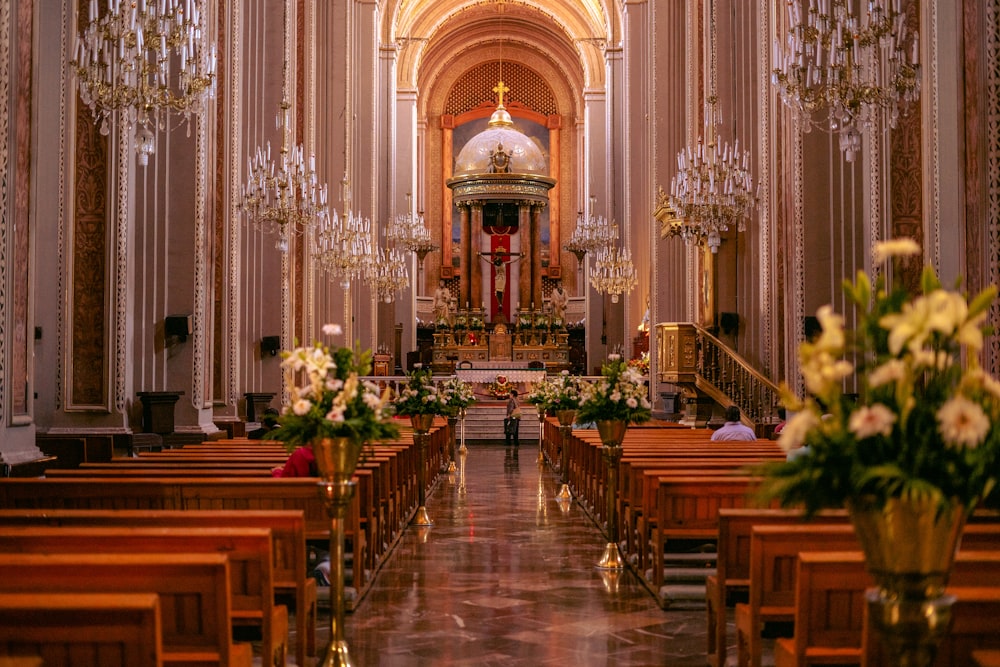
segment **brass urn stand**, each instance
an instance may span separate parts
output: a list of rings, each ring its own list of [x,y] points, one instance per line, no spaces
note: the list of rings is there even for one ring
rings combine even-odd
[[[624,563],[619,550],[618,537],[617,502],[616,503],[618,470],[622,454],[621,443],[628,425],[626,421],[620,420],[597,420],[597,426],[602,443],[602,453],[607,465],[606,499],[607,503],[606,516],[608,541],[603,555],[597,565],[598,569],[613,570],[619,570],[624,569]]]
[[[954,597],[944,593],[967,514],[965,506],[955,505],[944,512],[931,500],[890,498],[882,508],[866,502],[849,503],[849,512],[865,556],[867,568],[878,586],[867,594],[870,616],[881,637],[890,664],[905,667],[928,667],[933,664],[938,645],[949,630]]]
[[[446,466],[446,473],[454,473],[456,470],[456,435],[458,420],[457,416],[448,415],[447,420],[449,431],[449,436],[448,459]]]
[[[429,518],[426,508],[426,449],[429,431],[433,422],[434,414],[411,415],[411,422],[414,432],[414,440],[419,452],[418,479],[418,508],[411,525],[418,526],[433,526],[433,521]]]
[[[576,410],[557,410],[556,415],[559,422],[560,441],[561,445],[560,464],[559,466],[562,485],[560,492],[556,495],[557,500],[562,500],[569,501],[573,498],[569,486],[568,472],[569,468],[568,463],[568,447],[574,421],[576,417]]]
[[[544,429],[545,411],[542,406],[538,406],[539,434],[539,442],[537,463],[541,464],[545,462],[545,459],[543,447]]]
[[[345,597],[344,588],[345,530],[346,512],[354,492],[355,483],[351,479],[363,446],[346,437],[320,439],[311,443],[321,479],[319,483],[319,493],[325,504],[331,522],[329,548],[330,570],[330,639],[319,664],[323,667],[349,667],[351,663],[344,631]]]

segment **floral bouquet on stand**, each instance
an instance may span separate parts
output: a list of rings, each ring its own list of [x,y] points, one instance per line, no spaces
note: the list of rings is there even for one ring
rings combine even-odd
[[[891,498],[924,498],[944,512],[957,502],[970,510],[993,489],[1000,469],[1000,383],[977,364],[988,308],[997,291],[993,286],[969,301],[960,292],[944,290],[930,267],[922,276],[922,294],[912,297],[902,287],[887,288],[881,275],[874,283],[861,271],[854,283],[845,282],[845,291],[856,312],[857,330],[844,331],[844,318],[825,305],[817,314],[822,330],[817,340],[800,345],[800,365],[807,396],[801,399],[783,386],[783,404],[793,414],[777,441],[788,452],[804,446],[803,454],[764,468],[767,478],[764,493],[786,505],[802,505],[809,512],[861,502],[882,508]],[[877,262],[920,252],[916,242],[904,240],[880,244],[876,250]]]
[[[577,417],[579,422],[591,422],[612,421],[623,422],[627,425],[647,422],[651,417],[651,405],[648,399],[645,381],[641,374],[622,360],[621,355],[610,355],[602,368],[602,379],[589,385],[583,384],[582,397]]]
[[[476,402],[475,395],[470,384],[463,381],[456,377],[450,377],[439,385],[439,391],[442,396],[445,406],[444,414],[450,417],[456,416],[468,408]]]
[[[943,594],[966,517],[995,487],[1000,467],[1000,382],[979,366],[987,313],[998,289],[993,285],[973,298],[943,288],[932,268],[924,269],[920,294],[912,295],[900,286],[887,286],[881,274],[873,283],[863,271],[844,290],[854,309],[856,330],[844,330],[844,318],[825,305],[817,312],[822,329],[816,340],[800,345],[800,366],[807,395],[802,399],[783,387],[783,403],[793,414],[779,437],[779,444],[791,453],[790,460],[763,466],[762,496],[788,506],[803,506],[809,515],[823,508],[847,507],[878,589],[870,598],[876,625],[887,639],[892,664],[930,664],[951,601]],[[920,246],[908,239],[881,243],[875,250],[875,264],[920,253]],[[930,650],[931,659],[913,658]]]
[[[375,384],[359,379],[371,372],[372,355],[370,350],[363,351],[342,347],[329,347],[318,341],[311,346],[305,346],[282,352],[286,386],[290,387],[290,397],[277,420],[279,426],[267,434],[266,438],[282,441],[290,452],[300,446],[307,446],[321,438],[349,437],[359,448],[366,442],[394,438],[398,433],[398,427],[390,420],[387,392],[381,393]],[[322,330],[324,335],[333,336],[342,335],[341,327],[327,323]]]
[[[546,379],[536,384],[526,398],[527,402],[537,406],[540,412],[556,413],[568,410],[578,410],[584,398],[584,383],[579,377],[570,375],[568,371],[563,370],[561,374],[550,379]]]
[[[408,382],[399,392],[394,405],[397,414],[402,416],[435,415],[442,415],[446,413],[446,405],[444,396],[433,381],[432,372],[430,368],[424,369],[421,364],[417,364],[414,370],[408,374]]]

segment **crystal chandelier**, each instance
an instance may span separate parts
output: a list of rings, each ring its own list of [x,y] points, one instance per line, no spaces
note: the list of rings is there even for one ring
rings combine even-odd
[[[395,225],[391,225],[386,231],[386,238],[405,247],[408,251],[413,252],[421,264],[427,254],[437,249],[437,245],[432,240],[430,231],[425,225],[423,215],[414,215],[411,209],[412,196],[407,193],[407,213],[396,217]]]
[[[787,1],[789,27],[783,51],[777,42],[774,46],[772,80],[782,99],[807,132],[814,124],[838,133],[840,147],[847,161],[852,161],[861,147],[861,132],[877,123],[879,112],[887,112],[889,127],[895,127],[901,108],[918,98],[920,83],[918,34],[908,30],[901,0],[867,0],[867,9],[855,17],[847,0],[808,0]]]
[[[605,246],[596,251],[595,260],[590,269],[590,281],[595,290],[602,294],[610,294],[612,303],[618,303],[619,295],[630,292],[637,282],[637,275],[631,259],[630,251],[613,246],[609,247]]]
[[[372,229],[370,219],[364,218],[349,211],[342,216],[335,212],[321,218],[315,238],[315,256],[322,267],[340,281],[340,285],[345,291],[349,289],[351,280],[364,275],[373,258]]]
[[[705,133],[698,139],[696,147],[689,145],[680,151],[677,158],[678,171],[672,180],[668,203],[673,216],[661,230],[661,236],[668,237],[680,236],[686,243],[707,246],[713,254],[717,252],[722,240],[721,235],[734,225],[738,231],[745,231],[745,222],[755,203],[748,151],[740,151],[738,138],[731,147],[728,142],[719,143],[716,136],[723,121],[717,107],[717,5],[712,1],[710,5],[709,28],[707,43],[709,67],[707,80],[708,92],[704,113]]]
[[[409,283],[408,273],[405,260],[402,252],[395,248],[387,249],[377,247],[367,270],[367,280],[375,291],[379,299],[386,303],[391,303],[394,299],[396,293],[408,287]]]
[[[309,224],[328,215],[328,193],[326,184],[319,184],[315,168],[315,157],[310,154],[307,165],[304,148],[301,144],[291,147],[292,124],[290,118],[288,60],[286,52],[282,70],[283,84],[280,111],[276,118],[276,127],[280,131],[282,143],[276,162],[272,161],[270,141],[264,149],[258,146],[253,157],[248,159],[248,178],[242,189],[240,208],[257,231],[277,234],[276,248],[287,252],[289,236],[301,234]],[[288,48],[288,8],[285,4],[283,49]]]
[[[614,224],[609,224],[603,216],[593,216],[593,210],[596,198],[591,196],[590,205],[591,212],[586,217],[581,211],[578,215],[576,226],[564,249],[572,253],[576,256],[578,263],[582,263],[584,256],[588,253],[592,253],[603,247],[608,247],[618,239],[618,226]]]
[[[108,0],[107,12],[99,15],[97,0],[90,0],[86,22],[81,20],[81,29],[70,64],[79,80],[81,99],[91,110],[102,134],[107,135],[110,130],[109,120],[115,112],[121,112],[124,123],[144,129],[136,134],[139,163],[145,166],[154,146],[150,126],[162,124],[161,114],[178,113],[187,120],[205,110],[207,99],[214,95],[216,63],[216,45],[208,46],[203,32],[201,0]]]
[[[678,173],[672,180],[668,204],[678,220],[663,230],[666,237],[679,236],[690,244],[707,245],[714,254],[721,243],[721,234],[734,225],[738,231],[745,231],[745,222],[755,203],[748,151],[740,152],[738,139],[731,148],[728,142],[718,146],[716,139],[715,129],[720,123],[715,104],[716,99],[711,97],[706,109],[706,137],[700,137],[696,147],[688,146],[677,155]]]

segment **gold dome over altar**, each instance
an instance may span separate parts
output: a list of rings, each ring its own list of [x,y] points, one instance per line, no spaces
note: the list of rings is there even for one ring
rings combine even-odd
[[[508,90],[502,80],[494,90],[499,93],[499,104],[490,119],[487,129],[471,138],[459,152],[456,162],[454,176],[459,177],[479,174],[498,173],[507,173],[546,176],[548,172],[547,160],[542,150],[535,141],[515,128],[510,115],[503,104],[503,93]]]

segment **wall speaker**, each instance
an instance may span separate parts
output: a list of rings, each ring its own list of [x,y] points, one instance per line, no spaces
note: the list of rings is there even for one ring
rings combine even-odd
[[[805,316],[803,324],[804,334],[806,340],[811,342],[821,333],[822,328],[817,317],[813,316]]]
[[[164,333],[166,337],[176,337],[182,342],[186,341],[186,338],[193,333],[193,321],[191,315],[168,315],[164,321]]]
[[[732,335],[737,332],[739,324],[739,315],[734,312],[721,312],[719,316],[719,324],[722,332],[727,335]]]
[[[260,341],[261,357],[265,358],[269,356],[276,356],[280,347],[280,336],[263,336]]]

